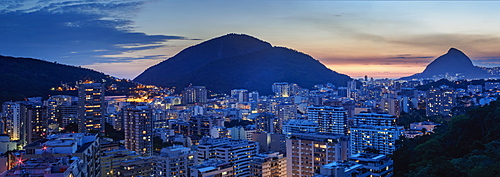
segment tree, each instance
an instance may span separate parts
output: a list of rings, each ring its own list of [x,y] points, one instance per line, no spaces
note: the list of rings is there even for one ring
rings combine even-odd
[[[78,132],[78,124],[74,123],[71,123],[65,126],[63,131],[61,132],[68,133],[74,133]]]
[[[395,176],[498,176],[500,170],[500,101],[495,101],[489,105],[467,111],[464,115],[453,116],[450,120],[443,119],[442,125],[436,129],[434,134],[415,138],[398,141],[398,148],[391,157],[394,161]]]
[[[105,131],[106,137],[107,137],[111,138],[116,141],[117,140],[123,140],[125,139],[125,135],[123,130],[118,131],[114,129],[112,125],[106,122],[105,125]]]

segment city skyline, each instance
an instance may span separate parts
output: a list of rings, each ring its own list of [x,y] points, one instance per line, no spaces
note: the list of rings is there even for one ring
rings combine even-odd
[[[496,9],[500,2],[441,2],[429,1],[419,2],[397,1],[386,2],[372,1],[356,1],[352,2],[336,1],[260,1],[244,2],[216,1],[206,2],[184,1],[160,1],[130,0],[117,2],[101,1],[89,1],[85,2],[60,0],[48,1],[23,0],[0,3],[1,28],[0,39],[7,42],[0,44],[0,54],[19,57],[30,57],[90,68],[121,78],[133,78],[147,68],[173,56],[185,48],[228,33],[241,33],[251,35],[275,45],[294,49],[307,54],[320,61],[332,70],[357,78],[366,75],[377,78],[397,78],[421,72],[432,60],[445,53],[451,47],[459,48],[469,56],[476,66],[498,66],[500,55],[496,50],[500,44],[497,31],[500,19],[490,18],[500,15]]]

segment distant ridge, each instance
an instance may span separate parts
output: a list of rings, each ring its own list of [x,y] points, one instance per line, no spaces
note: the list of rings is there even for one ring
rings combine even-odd
[[[412,79],[437,78],[456,77],[462,79],[472,79],[487,78],[492,76],[485,71],[485,70],[473,65],[471,59],[461,51],[455,48],[450,48],[447,53],[437,58],[428,65],[422,73],[418,73],[411,76],[400,78],[405,80]]]
[[[352,80],[349,76],[341,74],[331,70],[310,56],[294,50],[282,47],[274,47],[269,43],[248,35],[242,34],[227,34],[184,49],[176,55],[158,64],[147,69],[133,80],[145,84],[150,84],[165,87],[171,87],[184,88],[190,84],[207,86],[207,88],[216,92],[223,92],[227,93],[232,89],[245,88],[251,90],[256,90],[264,94],[271,94],[271,85],[275,82],[285,82],[296,83],[301,86],[306,88],[310,88],[317,84],[325,83],[329,82],[339,86],[346,85],[347,81]]]

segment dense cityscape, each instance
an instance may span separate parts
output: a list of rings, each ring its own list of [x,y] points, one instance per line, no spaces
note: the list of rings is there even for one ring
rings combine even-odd
[[[500,1],[272,1],[116,0],[0,0],[0,177],[362,177],[500,177],[500,49],[500,17]]]
[[[2,106],[2,134],[0,142],[2,167],[0,176],[43,176],[48,173],[54,176],[318,176],[394,176],[393,161],[390,157],[396,149],[398,140],[432,134],[441,124],[432,121],[412,122],[405,124],[398,120],[402,114],[422,113],[429,118],[446,118],[459,113],[461,108],[486,105],[497,99],[500,82],[486,82],[482,85],[469,85],[464,89],[440,85],[424,91],[415,88],[436,82],[429,80],[414,81],[382,79],[376,80],[365,78],[347,82],[347,88],[330,84],[315,85],[313,89],[305,89],[294,83],[279,82],[269,86],[274,95],[261,95],[257,92],[244,89],[233,89],[230,94],[213,94],[203,86],[190,86],[182,89],[179,95],[174,90],[142,85],[137,86],[146,89],[136,96],[105,96],[106,90],[113,89],[109,84],[89,81],[79,82],[75,87],[79,95],[54,95],[45,100],[40,97],[28,98],[24,101],[4,102]],[[467,82],[458,81],[449,83]]]

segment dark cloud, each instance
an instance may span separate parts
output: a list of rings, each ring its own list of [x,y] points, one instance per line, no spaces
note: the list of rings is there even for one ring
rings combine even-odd
[[[478,59],[474,60],[473,59],[474,64],[478,66],[493,67],[498,67],[500,64],[500,56],[489,56],[487,57],[482,57]]]
[[[367,65],[412,65],[414,64],[425,65],[429,63],[437,57],[433,56],[418,56],[410,54],[400,54],[402,55],[388,56],[376,56],[369,58],[363,58],[365,57],[357,58],[325,58],[321,59],[321,62],[327,65],[344,65],[348,64]]]
[[[394,64],[403,64],[422,63],[429,63],[437,57],[433,56],[414,56],[411,54],[404,54],[400,55],[397,55],[393,57],[389,57],[381,60],[385,61],[390,62]]]
[[[151,35],[139,32],[134,32],[132,27],[133,23],[127,16],[139,9],[143,1],[121,1],[117,2],[89,1],[67,1],[50,3],[38,0],[37,5],[23,10],[20,6],[25,1],[13,1],[9,3],[2,3],[0,7],[5,8],[0,11],[0,48],[0,54],[4,55],[33,57],[48,60],[55,60],[61,63],[69,63],[79,65],[83,65],[95,63],[118,62],[126,62],[142,58],[111,58],[101,57],[105,55],[114,55],[128,52],[152,49],[164,46],[164,42],[170,40],[189,40],[183,36]],[[9,7],[18,9],[5,9]]]
[[[409,60],[418,59],[423,59],[436,58],[433,56],[413,56],[410,54],[400,54],[402,55],[397,55],[394,57],[390,57],[387,59],[405,59]]]
[[[135,61],[140,60],[160,59],[165,59],[168,57],[165,55],[148,55],[150,56],[132,57],[113,57],[112,59],[108,58],[106,58],[106,61],[100,63],[119,63]]]

